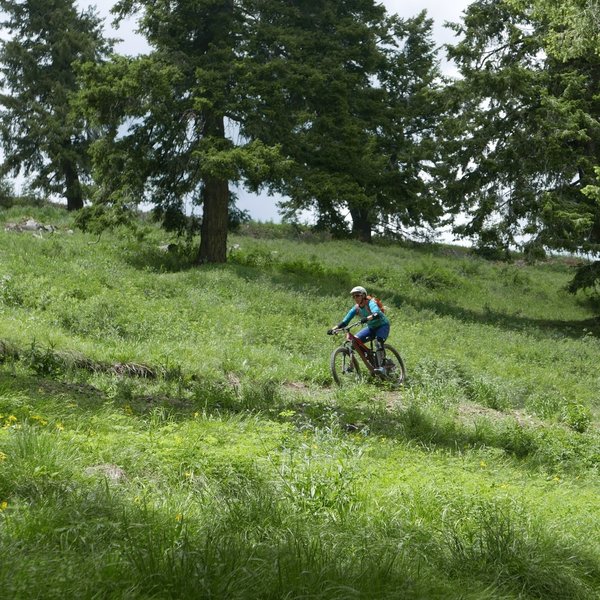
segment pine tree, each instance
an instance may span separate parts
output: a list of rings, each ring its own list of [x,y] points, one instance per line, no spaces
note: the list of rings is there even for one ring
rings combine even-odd
[[[255,139],[234,139],[226,128],[236,129],[246,113],[242,107],[240,81],[252,75],[252,62],[246,50],[257,9],[254,2],[226,0],[179,0],[175,2],[142,0],[123,0],[114,6],[118,16],[137,15],[139,28],[151,47],[149,55],[132,58],[118,57],[103,67],[88,65],[83,70],[84,87],[79,100],[96,124],[112,127],[110,134],[96,144],[92,151],[96,176],[101,188],[100,202],[117,205],[130,200],[150,202],[166,226],[181,223],[186,203],[202,207],[201,235],[198,263],[217,263],[226,261],[230,198],[229,183],[241,181],[257,190],[266,180],[276,180],[284,164],[275,145],[266,145]]]
[[[80,13],[76,10],[75,0],[0,0],[0,8],[5,19],[0,24],[8,38],[0,42],[0,81],[3,93],[0,97],[0,141],[4,155],[2,174],[33,176],[30,188],[64,195],[69,211],[83,207],[82,185],[89,176],[88,148],[95,135],[82,118],[71,110],[73,95],[78,89],[75,63],[85,61],[98,61],[107,55],[111,42],[103,38],[100,20],[91,9]]]
[[[468,7],[463,23],[454,26],[463,39],[450,49],[450,56],[457,61],[463,78],[449,90],[449,104],[456,108],[447,131],[449,163],[453,162],[454,176],[446,188],[471,214],[471,221],[461,228],[461,233],[478,237],[482,246],[509,248],[518,244],[520,235],[527,236],[526,250],[536,253],[546,248],[596,254],[600,253],[600,208],[592,193],[598,182],[595,166],[600,163],[600,56],[597,31],[595,36],[576,35],[574,15],[566,21],[555,21],[552,16],[570,14],[569,10],[585,5],[584,0],[572,0],[561,8],[551,0],[528,2],[520,0],[479,0]],[[564,45],[566,38],[579,41]]]
[[[310,209],[316,213],[319,226],[369,242],[373,231],[380,226],[409,227],[439,217],[439,205],[430,193],[431,186],[424,185],[423,174],[436,157],[431,141],[435,121],[436,55],[430,38],[432,22],[423,15],[405,21],[386,15],[384,8],[370,0],[328,0],[318,3],[303,1],[262,3],[259,31],[252,42],[252,54],[266,59],[252,84],[254,90],[270,89],[268,106],[251,113],[243,131],[280,144],[284,155],[292,161],[292,168],[280,191],[290,199],[283,204],[286,216],[292,217],[299,211]]]

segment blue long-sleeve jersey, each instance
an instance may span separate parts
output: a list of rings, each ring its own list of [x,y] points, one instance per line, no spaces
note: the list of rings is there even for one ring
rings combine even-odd
[[[362,318],[367,317],[372,314],[374,318],[366,323],[370,329],[376,329],[385,324],[389,324],[389,320],[381,310],[378,305],[375,299],[370,299],[368,303],[363,307],[359,307],[355,305],[350,309],[344,318],[339,324],[346,327],[355,316]]]

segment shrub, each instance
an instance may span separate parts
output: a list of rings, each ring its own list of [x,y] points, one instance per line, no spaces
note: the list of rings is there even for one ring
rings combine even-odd
[[[528,396],[526,403],[527,410],[540,417],[545,418],[549,418],[554,416],[559,413],[564,403],[564,398],[560,394],[553,390],[548,391],[535,391]]]
[[[500,435],[500,444],[508,452],[519,458],[524,458],[532,455],[538,450],[539,440],[535,430],[524,427],[514,420],[506,426]]]
[[[524,291],[528,290],[531,284],[531,278],[528,273],[516,267],[507,265],[500,270],[500,274],[503,281],[512,286],[523,289]]]
[[[277,256],[272,252],[266,249],[261,248],[257,248],[247,251],[238,246],[234,247],[230,250],[229,257],[229,262],[243,266],[254,267],[269,267],[278,262]]]
[[[99,339],[108,337],[120,339],[127,339],[135,336],[142,337],[147,327],[128,318],[132,307],[126,305],[125,300],[111,299],[106,295],[97,295],[83,301],[74,301],[67,307],[62,308],[58,320],[61,326],[74,334]]]
[[[504,385],[501,381],[494,381],[484,377],[480,376],[466,381],[466,392],[468,397],[472,402],[500,411],[506,410],[512,406]]]
[[[64,361],[61,361],[58,355],[54,352],[53,348],[43,348],[37,345],[35,341],[22,354],[22,358],[25,364],[34,371],[37,375],[55,375],[63,371],[65,367]]]
[[[457,287],[461,285],[461,278],[453,271],[433,262],[423,262],[418,268],[410,270],[408,274],[410,281],[415,285],[432,290],[439,290]]]
[[[572,429],[580,433],[585,432],[590,426],[592,419],[590,408],[580,403],[574,402],[570,402],[563,408],[562,420]]]

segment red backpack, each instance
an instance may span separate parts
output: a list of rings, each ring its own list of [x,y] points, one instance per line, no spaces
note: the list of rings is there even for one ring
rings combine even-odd
[[[367,296],[367,302],[366,306],[370,313],[369,303],[370,301],[374,299],[382,313],[385,313],[386,309],[381,300],[377,297],[371,296]],[[359,304],[356,304],[356,313],[359,314]]]

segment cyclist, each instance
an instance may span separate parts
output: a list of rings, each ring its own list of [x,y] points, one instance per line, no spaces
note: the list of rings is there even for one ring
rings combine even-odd
[[[375,298],[369,297],[365,288],[361,286],[357,286],[352,289],[350,293],[356,303],[348,312],[342,321],[336,326],[328,331],[327,334],[333,334],[334,330],[346,327],[355,316],[360,316],[360,323],[367,325],[357,333],[356,337],[365,342],[376,338],[381,347],[390,334],[390,324],[389,320],[380,307]],[[378,358],[381,366],[383,363],[383,350]]]

